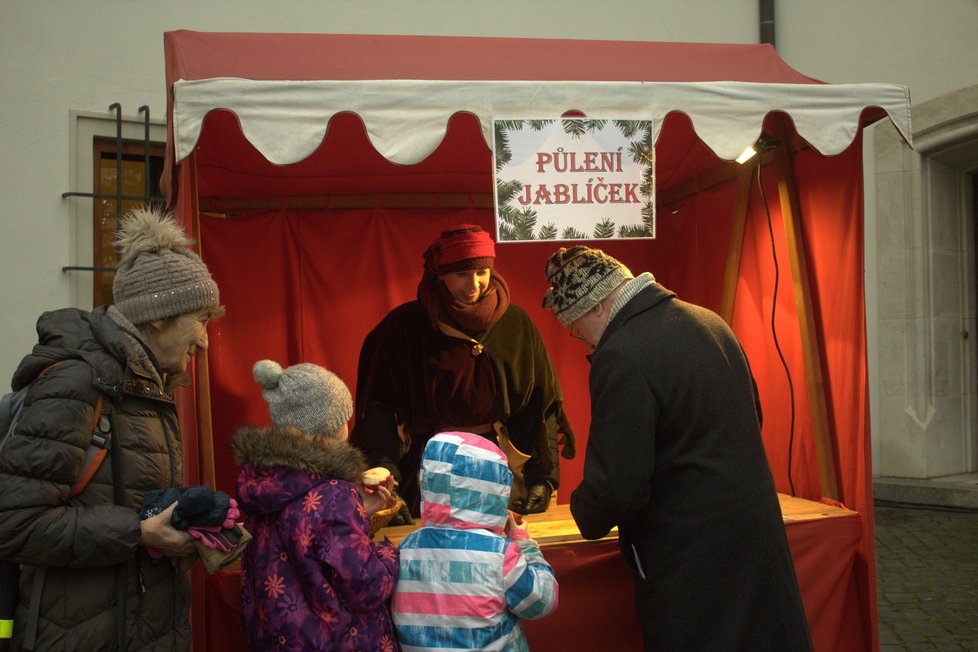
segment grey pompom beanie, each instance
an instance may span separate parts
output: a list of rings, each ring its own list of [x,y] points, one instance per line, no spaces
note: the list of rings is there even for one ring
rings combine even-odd
[[[128,213],[122,218],[116,244],[119,250],[119,262],[113,282],[114,306],[135,325],[174,317],[210,307],[217,308],[220,303],[218,288],[202,260],[189,247],[193,244],[171,214],[146,208],[137,208]]]
[[[253,377],[263,388],[262,395],[267,404],[274,425],[279,427],[290,426],[310,434],[332,437],[352,418],[353,408],[351,394],[347,386],[338,376],[322,367],[311,363],[300,363],[284,369],[276,362],[269,360],[260,360],[253,365]]]
[[[569,249],[561,248],[549,258],[546,268],[546,274],[550,287],[545,294],[542,307],[552,310],[562,325],[566,327],[584,315],[622,283],[633,278],[633,274],[627,266],[600,250],[579,245]]]

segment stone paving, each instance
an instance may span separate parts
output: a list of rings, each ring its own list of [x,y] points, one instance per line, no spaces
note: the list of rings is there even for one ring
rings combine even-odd
[[[875,526],[880,645],[880,652],[940,650],[978,652],[978,510],[920,506],[907,504],[889,504],[877,502],[875,509]]]

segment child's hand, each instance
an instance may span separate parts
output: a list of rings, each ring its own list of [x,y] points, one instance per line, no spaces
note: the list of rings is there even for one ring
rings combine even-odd
[[[382,484],[386,488],[391,492],[395,491],[398,485],[393,475],[387,477]]]
[[[515,540],[522,539],[529,539],[528,528],[523,525],[523,519],[521,515],[508,510],[507,523],[504,530],[505,534],[511,539]]]
[[[382,483],[368,489],[358,484],[358,490],[361,496],[363,504],[368,516],[371,516],[380,510],[392,507],[396,504],[396,500],[393,496],[390,489]]]

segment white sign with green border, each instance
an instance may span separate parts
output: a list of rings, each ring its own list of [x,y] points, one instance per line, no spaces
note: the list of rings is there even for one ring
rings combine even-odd
[[[625,120],[586,118],[562,118],[558,119],[494,119],[494,156],[497,241],[618,239],[655,237],[654,162],[651,120]]]

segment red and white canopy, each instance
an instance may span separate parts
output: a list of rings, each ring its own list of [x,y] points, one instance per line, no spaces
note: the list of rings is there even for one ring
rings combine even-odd
[[[490,38],[359,35],[206,33],[176,30],[165,34],[170,129],[164,187],[173,200],[170,182],[176,166],[196,150],[200,193],[206,196],[218,191],[239,196],[282,196],[282,178],[291,193],[336,192],[329,178],[371,176],[375,192],[385,192],[384,181],[393,181],[391,191],[402,191],[397,180],[408,172],[399,168],[424,162],[443,142],[454,115],[474,116],[486,144],[491,143],[492,118],[554,118],[573,110],[591,117],[654,120],[657,151],[657,184],[660,191],[721,160],[732,160],[758,139],[766,116],[779,111],[789,117],[798,135],[819,153],[832,156],[845,150],[863,125],[886,116],[909,143],[910,139],[909,93],[898,84],[825,84],[790,69],[769,45],[708,44]],[[326,172],[322,161],[303,167],[327,141],[331,124],[352,114],[362,121],[367,140],[383,160],[345,162]],[[424,168],[428,183],[413,170],[410,187],[422,191],[438,190],[447,173],[456,190],[465,165],[455,156]],[[686,152],[694,134],[712,154],[673,178],[668,172]],[[486,176],[473,185],[490,192]]]

